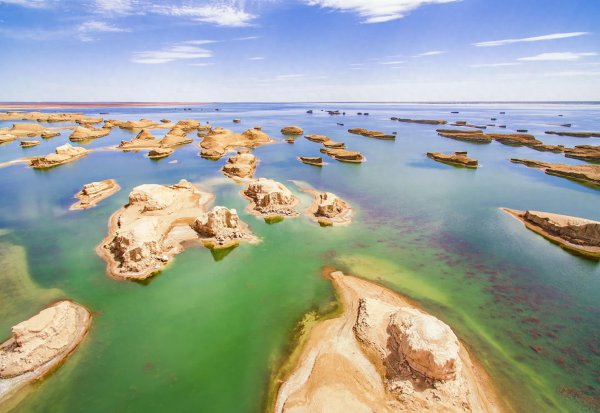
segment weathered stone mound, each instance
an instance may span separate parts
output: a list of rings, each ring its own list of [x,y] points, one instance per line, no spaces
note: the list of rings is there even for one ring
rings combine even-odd
[[[281,129],[281,133],[285,135],[301,135],[304,133],[303,129],[297,126],[287,126]]]
[[[600,145],[595,146],[589,145],[579,145],[572,148],[564,148],[565,157],[579,159],[590,162],[600,162]]]
[[[159,159],[167,157],[171,155],[174,151],[174,149],[170,148],[154,148],[149,151],[148,156],[149,158],[154,159]]]
[[[120,187],[114,179],[108,179],[102,181],[85,184],[80,192],[78,192],[75,196],[79,201],[73,204],[70,208],[72,210],[87,209],[96,206],[99,202],[120,190]]]
[[[108,135],[111,133],[111,129],[101,128],[96,128],[79,126],[75,128],[71,135],[69,136],[69,140],[76,142],[85,141],[100,138]]]
[[[445,163],[472,168],[478,168],[478,160],[474,159],[467,156],[467,152],[461,151],[453,154],[445,154],[437,152],[428,152],[427,155],[430,158],[439,162]]]
[[[600,165],[575,165],[563,164],[549,163],[526,159],[512,158],[510,162],[523,164],[527,166],[539,169],[543,171],[547,174],[574,180],[595,186],[600,186]]]
[[[363,155],[359,152],[353,151],[349,151],[344,149],[330,148],[321,148],[320,152],[325,154],[331,157],[336,160],[343,162],[356,163],[360,163],[364,161]]]
[[[600,222],[581,218],[543,212],[535,211],[526,211],[523,216],[524,219],[537,225],[549,233],[557,236],[573,244],[584,246],[600,247]]]
[[[317,166],[324,166],[323,158],[321,157],[309,157],[299,156],[298,159],[302,162],[306,164]]]
[[[464,130],[442,129],[438,129],[437,132],[439,136],[446,137],[452,139],[469,142],[480,143],[492,143],[492,138],[484,133],[480,130]]]
[[[241,221],[235,209],[230,209],[220,206],[215,206],[212,210],[197,217],[192,227],[196,231],[206,244],[213,248],[223,248],[235,245],[242,241],[255,241],[256,239],[252,234],[247,225]]]
[[[243,193],[252,203],[249,208],[249,212],[263,217],[280,216],[295,216],[299,214],[294,208],[300,202],[287,187],[276,181],[264,178],[260,178],[249,183]]]
[[[434,125],[440,125],[445,124],[448,122],[445,120],[440,120],[418,119],[396,118],[392,118],[392,120],[395,120],[400,122],[411,123],[421,124]]]
[[[29,166],[33,168],[40,169],[50,168],[70,162],[85,156],[91,152],[91,151],[81,147],[74,147],[69,144],[65,144],[56,148],[55,153],[39,157],[36,157],[29,160]]]
[[[40,144],[40,141],[36,140],[23,140],[20,142],[20,146],[24,148],[27,148],[36,146]]]
[[[257,166],[257,158],[246,150],[241,150],[234,156],[229,158],[227,163],[222,168],[223,173],[229,177],[248,178],[252,178]]]
[[[13,378],[37,370],[53,361],[59,361],[65,358],[82,339],[90,324],[91,318],[89,311],[80,305],[70,301],[61,301],[43,310],[31,318],[12,327],[12,337],[0,345],[0,379]],[[31,380],[41,377],[46,371],[39,371],[37,376],[32,377]]]
[[[458,339],[448,326],[436,318],[413,309],[401,309],[390,318],[389,330],[399,359],[404,360],[413,371],[433,381],[455,379],[460,365]]]
[[[347,130],[350,133],[355,134],[367,137],[372,138],[383,140],[393,140],[397,137],[396,136],[392,134],[385,134],[384,132],[368,130],[363,128],[352,128]]]
[[[321,224],[331,225],[349,223],[351,220],[352,210],[348,204],[345,201],[334,194],[329,192],[316,192],[313,194],[315,198],[313,207],[311,210],[313,214]]]
[[[273,141],[267,134],[257,129],[249,129],[241,134],[222,128],[215,128],[209,130],[203,137],[202,141],[199,145],[202,149],[200,155],[205,158],[210,159],[219,159],[230,149],[242,147],[244,148],[253,149],[261,145],[269,143]]]

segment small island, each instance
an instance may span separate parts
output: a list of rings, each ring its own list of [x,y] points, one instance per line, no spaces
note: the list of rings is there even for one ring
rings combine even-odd
[[[542,170],[547,174],[569,179],[596,187],[600,187],[600,165],[572,165],[566,164],[550,163],[526,159],[512,158],[511,162],[525,165],[532,168],[536,168]]]
[[[205,134],[202,135],[203,139],[199,145],[201,149],[200,156],[207,159],[216,160],[220,159],[225,153],[234,148],[242,147],[252,149],[264,144],[272,143],[274,141],[267,134],[258,129],[252,128],[240,134],[224,128],[215,128],[210,130]]]
[[[301,188],[303,191],[312,195],[314,199],[313,203],[309,207],[307,211],[308,215],[322,226],[326,226],[343,225],[351,223],[352,219],[353,211],[347,202],[330,192],[321,192],[308,188]]]
[[[223,166],[222,171],[225,175],[231,178],[252,178],[256,169],[258,163],[258,159],[246,149],[238,151],[238,154],[229,158],[227,163]]]
[[[449,164],[455,166],[460,166],[470,168],[477,168],[479,165],[477,160],[472,158],[468,157],[466,151],[458,151],[453,154],[447,154],[436,152],[428,152],[427,156],[432,159],[439,162]]]
[[[303,163],[315,166],[323,167],[325,164],[322,157],[313,157],[299,156],[297,159]]]
[[[85,184],[80,192],[79,192],[74,196],[79,200],[71,206],[69,210],[81,210],[95,207],[98,203],[119,191],[121,188],[114,179],[108,179],[102,181]]]
[[[364,162],[364,156],[359,152],[353,151],[349,151],[344,149],[330,148],[321,148],[320,152],[325,154],[341,162],[356,163],[360,163]]]
[[[250,182],[242,192],[243,196],[250,201],[246,211],[252,214],[267,219],[273,219],[279,217],[293,217],[299,215],[295,208],[300,202],[298,198],[284,185],[276,181],[265,178],[260,178]]]
[[[91,312],[81,305],[68,300],[62,300],[44,309],[34,316],[12,327],[12,337],[0,345],[0,402],[4,401],[29,384],[40,380],[59,367],[78,346],[84,338],[91,325],[92,317]]]
[[[56,148],[55,153],[28,159],[29,166],[35,169],[46,169],[65,164],[76,160],[88,155],[92,151],[81,147],[75,147],[69,144],[65,144]]]
[[[582,218],[537,211],[522,211],[505,208],[500,208],[505,212],[513,216],[523,223],[527,228],[540,235],[564,249],[579,255],[589,258],[600,260],[600,222]]]

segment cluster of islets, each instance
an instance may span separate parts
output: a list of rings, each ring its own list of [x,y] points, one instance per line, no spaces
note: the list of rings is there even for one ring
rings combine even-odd
[[[416,309],[397,294],[378,285],[333,271],[330,276],[344,310],[340,316],[319,323],[309,334],[292,370],[275,384],[276,392],[271,409],[277,412],[392,411],[501,411],[501,406],[483,372],[477,367],[450,328],[439,320]],[[222,206],[209,207],[214,197],[185,180],[173,185],[145,184],[132,189],[127,203],[110,217],[108,234],[97,248],[111,276],[122,279],[145,279],[160,271],[189,244],[199,243],[211,249],[231,248],[242,242],[257,243],[259,239],[233,209]],[[173,124],[167,118],[157,122],[145,119],[134,121],[105,120],[78,114],[54,114],[10,112],[0,115],[0,120],[34,120],[38,122],[73,122],[79,126],[53,128],[27,123],[15,123],[11,129],[0,129],[0,143],[35,137],[50,139],[65,129],[72,131],[69,140],[80,143],[107,136],[114,127],[139,132],[132,140],[122,142],[112,149],[127,151],[147,150],[150,158],[168,157],[176,148],[194,142],[188,135],[197,132],[201,157],[218,160],[229,152],[235,151],[222,168],[224,174],[244,186],[240,193],[248,202],[247,212],[267,220],[298,216],[299,199],[283,184],[270,179],[254,177],[259,161],[250,150],[275,141],[257,126],[241,133],[185,119]],[[29,383],[39,379],[57,367],[81,342],[91,323],[91,313],[81,305],[62,300],[12,329],[13,336],[0,346],[0,400],[4,400]],[[532,230],[571,251],[592,258],[600,258],[600,222],[542,212],[506,210]],[[441,136],[477,143],[488,143],[494,140],[504,144],[526,146],[538,150],[549,150],[586,160],[597,160],[599,147],[579,146],[573,148],[551,147],[526,134],[487,134],[479,130],[437,130]],[[313,203],[305,210],[308,216],[323,226],[349,224],[352,218],[352,209],[347,202],[330,192],[321,192],[297,183],[299,189],[313,196]],[[598,166],[551,164],[527,160],[513,159],[551,174],[600,185]],[[121,189],[114,179],[84,184],[71,210],[91,208]],[[56,147],[55,154],[22,159],[34,168],[49,168],[73,161],[89,154],[91,150],[68,144]],[[321,152],[340,162],[359,163],[365,161],[361,153],[347,150],[345,144],[317,134],[307,134],[304,138],[322,145]],[[475,168],[479,164],[462,150],[450,155],[430,151],[427,156],[440,162]],[[397,135],[353,127],[348,133],[381,140],[393,140]],[[290,144],[304,132],[299,126],[288,126],[281,130]],[[439,126],[447,121],[393,118],[397,121]],[[298,160],[311,165],[324,166],[323,158],[299,156]],[[155,138],[151,129],[169,129],[162,139]],[[21,146],[34,146],[36,141],[24,141]]]

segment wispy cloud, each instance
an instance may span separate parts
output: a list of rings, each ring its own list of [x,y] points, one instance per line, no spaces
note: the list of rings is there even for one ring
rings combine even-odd
[[[264,59],[266,58],[259,56],[254,56],[256,57],[252,57],[248,58],[248,60],[255,61],[265,60]]]
[[[30,8],[46,8],[52,6],[58,2],[55,0],[0,0],[0,4],[7,4],[20,6]]]
[[[242,41],[255,40],[260,38],[260,36],[246,36],[248,37],[243,37],[232,39],[235,41]]]
[[[547,73],[546,76],[568,77],[600,77],[600,71],[561,71],[563,72],[559,72]]]
[[[423,57],[439,55],[447,53],[446,51],[428,51],[430,52],[426,52],[418,54],[412,57]]]
[[[521,64],[522,63],[514,62],[506,62],[502,63],[493,63],[477,64],[473,64],[469,66],[472,68],[482,68],[497,67],[516,66]]]
[[[594,52],[574,53],[576,52],[556,52],[552,53],[544,53],[533,56],[520,58],[517,60],[522,61],[575,61],[580,59],[583,57],[595,56],[598,54]]]
[[[79,39],[83,41],[91,41],[95,39],[91,36],[94,33],[126,32],[130,30],[114,26],[105,22],[99,21],[88,21],[79,25],[77,29]]]
[[[198,63],[190,63],[188,64],[189,66],[200,67],[212,66],[214,64],[211,62],[202,62]]]
[[[275,77],[276,80],[282,80],[299,79],[303,78],[307,75],[303,74],[280,74]]]
[[[154,51],[149,51],[135,52],[132,57],[132,61],[135,63],[146,64],[161,64],[180,60],[184,60],[204,58],[209,58],[213,56],[213,52],[209,50],[195,46],[191,46],[183,44],[174,44],[169,47]]]
[[[404,61],[401,61],[398,60],[394,61],[380,61],[379,64],[386,65],[396,65],[404,63]]]
[[[352,12],[356,13],[363,18],[363,23],[378,23],[390,21],[402,18],[408,13],[417,9],[424,5],[450,3],[459,1],[461,0],[305,0],[306,3],[313,6],[319,6],[325,8],[329,8],[346,12]]]
[[[196,21],[214,24],[219,26],[230,27],[240,27],[249,26],[256,16],[245,11],[241,8],[232,5],[222,4],[210,4],[203,6],[188,6],[156,5],[153,9],[154,12],[166,15],[182,17],[188,17]]]
[[[134,14],[140,9],[135,7],[139,5],[139,2],[136,0],[94,0],[94,4],[95,10],[98,13],[110,15],[123,15]]]
[[[489,47],[500,46],[517,43],[528,42],[532,42],[552,40],[568,38],[583,36],[588,34],[588,32],[569,32],[567,33],[558,33],[526,38],[508,39],[492,41],[488,41],[475,43],[472,45],[479,47]]]

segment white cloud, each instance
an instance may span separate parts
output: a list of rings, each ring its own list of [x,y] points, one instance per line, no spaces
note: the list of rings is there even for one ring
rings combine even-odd
[[[132,61],[135,63],[146,64],[160,64],[180,60],[204,58],[209,58],[213,56],[212,51],[195,46],[191,46],[179,44],[177,44],[155,51],[151,51],[135,52],[132,57]]]
[[[212,5],[198,6],[155,6],[153,10],[158,13],[172,16],[189,17],[196,21],[214,24],[219,26],[232,27],[240,27],[249,26],[256,16],[246,12],[241,8],[232,5],[220,4],[210,4]]]
[[[574,61],[578,60],[583,57],[592,56],[596,56],[598,53],[590,52],[585,53],[563,52],[555,52],[553,53],[545,53],[539,54],[535,56],[519,58],[518,61]]]
[[[282,74],[276,76],[276,80],[283,80],[298,79],[303,78],[307,75],[303,74]]]
[[[128,14],[132,14],[136,12],[136,5],[139,3],[135,0],[94,0],[94,4],[97,12],[104,14],[120,14],[124,15]]]
[[[439,55],[447,53],[446,51],[428,51],[430,52],[426,52],[412,56],[414,57],[423,57]]]
[[[561,71],[563,72],[547,73],[546,76],[570,77],[600,77],[600,71]]]
[[[396,65],[404,63],[404,61],[382,61],[378,63],[384,65]]]
[[[94,40],[90,33],[98,33],[102,32],[106,33],[113,32],[126,32],[130,30],[117,27],[113,25],[100,21],[89,21],[81,24],[77,27],[78,37],[83,41],[90,41]]]
[[[16,5],[29,8],[45,8],[50,6],[56,3],[56,0],[0,0],[0,4],[5,4]]]
[[[205,62],[200,62],[202,63],[191,63],[187,65],[191,66],[200,67],[204,67],[213,65],[213,63],[209,62],[203,63]]]
[[[187,41],[181,42],[185,44],[196,45],[201,45],[217,43],[217,41],[213,40],[189,40]]]
[[[255,61],[265,60],[264,59],[266,58],[259,56],[254,56],[256,57],[252,57],[248,58],[248,60]]]
[[[378,23],[385,22],[402,18],[408,13],[422,6],[432,4],[440,4],[460,1],[462,0],[303,0],[309,5],[335,9],[345,12],[352,12],[356,13],[363,18],[363,23]]]
[[[469,66],[472,68],[480,68],[497,67],[516,66],[521,64],[517,62],[506,62],[504,63],[495,63],[477,64],[473,64]]]
[[[232,39],[235,41],[242,41],[255,40],[260,38],[260,36],[246,36],[248,37],[243,37]]]
[[[474,43],[475,46],[480,47],[489,47],[500,46],[517,43],[526,42],[533,42],[551,40],[559,39],[576,37],[581,36],[588,34],[588,32],[570,32],[568,33],[559,33],[551,34],[540,36],[524,38],[516,39],[507,39],[503,40],[489,41]]]

